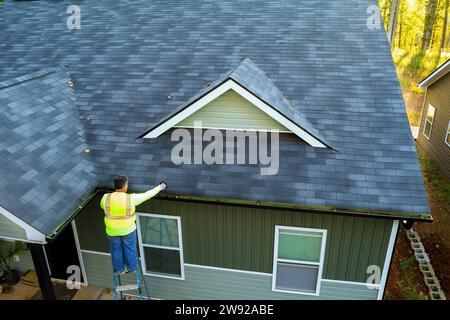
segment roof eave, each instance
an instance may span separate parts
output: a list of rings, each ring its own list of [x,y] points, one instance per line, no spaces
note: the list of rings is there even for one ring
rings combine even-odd
[[[197,196],[166,194],[159,194],[156,198],[164,200],[177,200],[194,202],[213,203],[225,205],[229,205],[255,207],[268,209],[273,208],[321,214],[332,214],[358,216],[363,217],[378,218],[394,220],[404,220],[420,222],[432,222],[433,218],[430,213],[426,212],[422,213],[393,211],[368,210],[345,208],[340,208],[329,206],[309,205],[286,203],[271,202],[251,200],[217,198],[212,198]]]
[[[449,72],[450,72],[450,59],[444,63],[439,67],[435,70],[418,84],[418,88],[423,89],[430,86],[431,85],[440,79],[444,76]]]

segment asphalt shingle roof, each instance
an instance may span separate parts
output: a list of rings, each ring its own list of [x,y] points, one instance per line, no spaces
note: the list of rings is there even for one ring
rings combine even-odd
[[[297,125],[318,139],[325,144],[331,147],[324,137],[315,129],[305,116],[301,114],[282,92],[276,87],[272,81],[254,62],[247,58],[242,61],[241,63],[212,83],[203,88],[187,101],[182,104],[173,112],[168,116],[158,122],[153,128],[173,117],[175,115],[188,107],[194,102],[209,92],[214,90],[227,80],[231,79],[246,89]],[[148,131],[140,136],[145,136]]]
[[[95,167],[97,184],[111,186],[112,176],[124,174],[129,176],[132,190],[144,190],[163,179],[167,180],[172,194],[325,206],[374,211],[378,210],[420,214],[429,212],[425,191],[398,81],[384,30],[367,28],[367,6],[376,4],[376,0],[333,1],[319,0],[302,1],[290,0],[272,2],[227,0],[179,1],[80,1],[81,30],[69,30],[66,25],[68,1],[47,3],[41,1],[4,3],[0,12],[0,82],[54,66],[68,65],[79,113],[92,120],[83,122],[87,145],[92,149],[91,161]],[[258,166],[240,165],[174,165],[169,157],[175,142],[170,141],[170,131],[155,139],[135,139],[191,98],[209,83],[219,78],[246,58],[250,58],[290,100],[293,108],[338,151],[314,148],[289,135],[280,137],[280,169],[276,176],[260,176]],[[34,211],[20,201],[14,213],[25,217]],[[46,215],[55,214],[57,206],[40,218],[50,220]],[[17,196],[9,194],[9,203],[13,203]],[[53,191],[49,190],[46,196],[53,196]]]
[[[69,79],[63,70],[51,68],[0,83],[0,174],[2,181],[0,188],[0,205],[43,233],[48,234],[74,211],[88,192],[93,190],[95,186],[93,168],[84,152],[87,147],[83,135],[83,128],[68,84]]]

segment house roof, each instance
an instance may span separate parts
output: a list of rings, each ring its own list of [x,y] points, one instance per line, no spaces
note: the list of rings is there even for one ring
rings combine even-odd
[[[92,151],[89,158],[95,170],[95,183],[100,186],[111,186],[114,175],[123,174],[130,176],[130,188],[141,192],[163,179],[169,182],[167,193],[200,197],[270,202],[374,212],[379,211],[396,212],[400,215],[420,217],[429,213],[428,203],[397,77],[384,31],[367,29],[367,6],[377,0],[331,1],[304,1],[286,0],[281,2],[239,1],[122,1],[79,1],[81,13],[81,29],[68,30],[66,23],[68,2],[52,2],[51,6],[40,2],[5,2],[0,13],[0,82],[51,67],[68,65],[74,85],[73,91],[79,114],[91,120],[82,122],[86,143]],[[251,58],[291,103],[287,103],[277,92],[264,100],[277,99],[276,105],[302,116],[294,121],[308,121],[312,128],[336,149],[312,147],[291,135],[280,135],[280,161],[278,175],[261,176],[257,165],[174,165],[170,158],[172,147],[176,144],[170,140],[170,130],[155,139],[136,139],[144,132],[175,111],[204,87],[238,65],[246,58]],[[12,212],[30,221],[40,221],[28,204],[19,202],[12,208],[18,192],[9,190],[6,197]],[[58,191],[50,188],[38,192],[40,197],[49,199]],[[243,81],[248,76],[243,68],[236,77]],[[41,176],[51,185],[52,174]],[[60,210],[40,210],[35,212],[51,212],[55,216]],[[36,225],[50,229],[44,220]],[[44,214],[43,219],[56,222]],[[6,175],[12,180],[17,175]]]
[[[419,83],[418,88],[423,89],[428,87],[440,79],[447,74],[450,70],[450,59],[449,59],[435,70],[429,75]]]
[[[63,69],[48,68],[38,72],[6,81],[0,83],[0,130],[1,134],[0,151],[0,174],[2,181],[0,188],[0,203],[2,207],[45,235],[48,234],[75,210],[87,192],[92,191],[96,184],[93,173],[93,167],[83,152],[87,147],[83,135],[83,129],[69,87],[69,79]]]
[[[306,136],[307,142],[314,140],[310,145],[323,147],[330,146],[326,140],[312,125],[300,111],[296,110],[292,102],[288,100],[272,81],[254,62],[247,58],[243,60],[240,64],[212,83],[203,88],[187,101],[183,103],[168,116],[163,119],[139,137],[149,137],[155,129],[162,126],[181,112],[187,109],[204,96],[218,88],[231,79],[244,89],[257,97],[278,113],[298,127],[301,131],[300,137]],[[183,119],[189,116],[187,112]]]

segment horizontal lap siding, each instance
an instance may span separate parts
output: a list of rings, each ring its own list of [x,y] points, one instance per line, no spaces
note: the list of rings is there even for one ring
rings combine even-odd
[[[450,73],[449,73],[428,88],[426,99],[422,116],[420,129],[418,139],[419,144],[432,159],[439,165],[443,174],[445,174],[450,180],[450,147],[445,143],[445,139],[449,121],[450,121]],[[423,134],[424,125],[429,104],[433,105],[436,109],[430,139],[428,141]]]
[[[20,227],[10,220],[2,215],[0,215],[0,237],[14,238],[26,240],[27,238],[26,234],[24,229]]]
[[[179,123],[175,126],[190,127],[194,127],[194,121],[202,121],[202,126],[208,128],[235,129],[277,129],[285,132],[290,130],[287,129],[265,113],[235,92],[230,90],[225,93],[208,104],[201,109]]]
[[[224,270],[210,269],[186,265],[185,270],[186,280],[178,280],[146,276],[146,280],[149,286],[152,298],[165,299],[359,299],[376,299],[378,292],[377,288],[372,290],[363,285],[322,281],[321,292],[320,296],[314,296],[274,292],[271,289],[272,276],[265,274],[253,274]],[[112,287],[111,257],[107,255],[101,255],[89,253],[83,253],[83,258],[85,265],[89,284],[101,287]],[[125,284],[132,283],[133,277],[127,277],[123,279]]]
[[[17,255],[19,256],[20,261],[16,261],[13,259],[11,263],[12,268],[17,270],[21,272],[25,272],[29,270],[34,269],[34,264],[31,255],[30,251],[28,249],[20,251]],[[0,254],[5,254],[9,249],[14,247],[14,243],[15,242],[11,241],[0,240]]]
[[[323,278],[359,282],[365,282],[367,278],[367,267],[371,265],[383,266],[393,221],[388,220],[360,217],[303,213],[295,211],[249,208],[177,201],[159,200],[154,199],[138,207],[139,212],[162,214],[180,216],[182,225],[184,258],[186,263],[224,268],[268,273],[272,273],[273,261],[274,230],[277,225],[328,229]],[[77,218],[77,227],[82,249],[94,251],[109,252],[107,239],[104,232],[103,215],[98,205],[100,196],[94,199],[95,206],[91,204]]]

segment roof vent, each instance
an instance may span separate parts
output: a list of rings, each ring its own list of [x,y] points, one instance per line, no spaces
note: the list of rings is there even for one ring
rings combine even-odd
[[[69,87],[73,88],[74,86],[74,82],[71,80],[69,80],[68,83]]]

